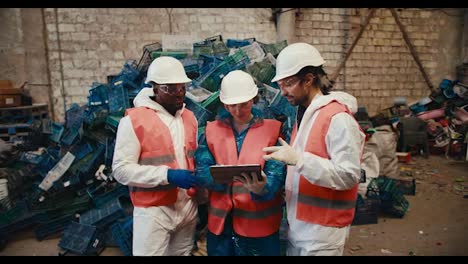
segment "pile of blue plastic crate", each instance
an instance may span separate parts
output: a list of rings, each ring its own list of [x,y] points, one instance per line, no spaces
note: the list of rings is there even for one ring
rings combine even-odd
[[[127,186],[121,185],[112,178],[111,166],[118,124],[127,108],[133,107],[133,100],[140,90],[145,87],[146,72],[151,61],[160,56],[171,56],[181,61],[189,77],[193,80],[187,92],[186,107],[194,112],[199,122],[200,134],[204,129],[207,121],[214,120],[221,104],[219,100],[219,89],[222,78],[232,70],[244,70],[254,77],[260,90],[261,99],[255,107],[262,110],[267,118],[275,118],[282,121],[291,133],[295,111],[279,93],[278,87],[271,80],[275,73],[275,58],[281,49],[287,46],[286,41],[270,44],[260,43],[253,38],[241,40],[231,39],[225,40],[219,35],[193,43],[193,52],[181,51],[164,51],[161,44],[153,43],[143,47],[143,53],[139,61],[130,59],[125,62],[120,73],[107,76],[107,83],[92,82],[89,92],[87,105],[72,104],[68,106],[63,124],[48,119],[34,120],[34,129],[25,145],[20,145],[22,152],[20,158],[7,168],[0,168],[6,174],[12,175],[8,177],[9,195],[0,200],[0,245],[5,245],[17,232],[30,228],[34,231],[38,240],[43,240],[58,234],[62,236],[58,245],[63,251],[59,254],[97,255],[107,246],[119,247],[124,255],[131,255],[132,233],[132,207]],[[43,183],[50,179],[49,185]]]

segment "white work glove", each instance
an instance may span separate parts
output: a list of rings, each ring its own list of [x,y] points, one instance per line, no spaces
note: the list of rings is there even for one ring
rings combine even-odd
[[[262,180],[258,180],[258,178],[257,173],[253,173],[255,172],[250,173],[250,177],[247,173],[241,173],[241,175],[239,176],[234,176],[233,179],[234,181],[238,181],[242,183],[243,183],[244,187],[249,190],[249,191],[258,195],[263,195],[264,193],[264,187],[266,184],[266,175],[262,170],[261,173]]]
[[[276,160],[281,161],[289,165],[296,165],[299,159],[299,156],[293,148],[281,138],[279,138],[279,143],[280,141],[281,146],[272,146],[263,148],[264,153],[265,152],[271,152],[271,154],[263,156],[264,160],[268,160],[272,159]]]

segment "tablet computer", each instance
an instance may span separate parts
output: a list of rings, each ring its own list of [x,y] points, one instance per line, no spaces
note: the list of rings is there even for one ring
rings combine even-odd
[[[242,165],[214,165],[210,167],[210,172],[213,178],[214,182],[220,184],[231,183],[233,180],[233,176],[240,176],[243,172],[248,174],[249,176],[252,171],[256,173],[260,182],[263,178],[261,175],[261,168],[260,164],[244,164]]]

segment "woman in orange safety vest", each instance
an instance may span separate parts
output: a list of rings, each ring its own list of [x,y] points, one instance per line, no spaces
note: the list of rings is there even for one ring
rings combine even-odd
[[[238,256],[255,255],[280,255],[279,229],[282,217],[282,187],[285,177],[285,165],[281,162],[263,160],[263,148],[275,145],[281,133],[281,122],[274,120],[263,119],[259,110],[252,108],[257,99],[258,89],[250,75],[242,71],[233,71],[224,77],[221,84],[220,99],[225,106],[220,112],[216,121],[207,123],[205,133],[201,138],[198,149],[195,154],[196,166],[196,174],[209,190],[207,249],[208,255]],[[253,164],[260,164],[262,168],[261,180],[257,180],[257,175],[248,175],[244,173],[234,177],[234,182],[227,184],[215,184],[208,168],[216,164],[230,165]]]

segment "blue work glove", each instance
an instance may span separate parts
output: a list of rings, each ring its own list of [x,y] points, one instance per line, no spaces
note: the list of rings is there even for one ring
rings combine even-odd
[[[168,169],[167,174],[167,179],[169,183],[177,186],[181,188],[188,189],[197,185],[199,185],[198,179],[195,177],[193,172],[188,170],[180,169]]]

